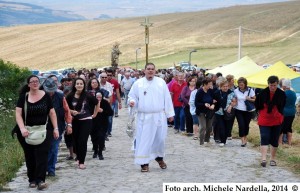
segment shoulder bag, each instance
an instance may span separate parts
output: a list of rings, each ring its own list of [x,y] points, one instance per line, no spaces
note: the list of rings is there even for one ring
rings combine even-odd
[[[253,102],[246,100],[244,101],[246,106],[246,110],[249,112],[252,112],[256,110],[255,108],[255,104]],[[250,91],[250,89],[249,89],[247,97],[248,95],[249,97]]]
[[[48,117],[47,115],[47,120],[45,125],[38,125],[30,126],[26,126],[27,110],[27,103],[26,98],[28,95],[28,93],[26,93],[25,100],[24,110],[25,114],[25,128],[28,130],[29,134],[25,139],[26,143],[32,145],[38,145],[42,143],[43,143],[46,138],[46,134],[47,132],[46,128],[48,121]]]

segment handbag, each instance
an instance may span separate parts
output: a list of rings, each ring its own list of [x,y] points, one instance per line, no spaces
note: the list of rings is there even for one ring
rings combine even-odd
[[[46,134],[47,132],[46,128],[48,121],[48,117],[47,115],[47,120],[45,125],[38,125],[30,126],[26,126],[27,110],[27,103],[26,98],[28,94],[29,93],[26,93],[25,100],[24,110],[25,112],[25,128],[28,130],[29,134],[25,139],[26,143],[32,145],[38,145],[42,143],[43,143],[46,138]]]
[[[223,110],[224,114],[224,119],[227,120],[231,120],[235,118],[235,110],[236,109],[232,108],[230,113],[227,112],[227,110]]]
[[[246,110],[249,112],[252,112],[256,110],[255,105],[253,102],[246,100],[244,101],[246,106]],[[250,89],[248,92],[248,97],[250,93]]]

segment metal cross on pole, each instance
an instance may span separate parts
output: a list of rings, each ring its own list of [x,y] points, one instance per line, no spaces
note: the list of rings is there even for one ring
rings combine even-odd
[[[144,22],[140,23],[142,24],[140,25],[145,27],[145,36],[146,52],[146,65],[148,62],[148,52],[149,36],[149,27],[152,27],[153,23],[149,23],[149,19],[150,18],[146,17]]]

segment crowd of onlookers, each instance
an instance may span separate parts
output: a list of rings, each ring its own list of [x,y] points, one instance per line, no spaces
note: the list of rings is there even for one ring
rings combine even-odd
[[[132,86],[136,80],[144,76],[143,70],[126,69],[118,68],[110,68],[100,71],[93,69],[89,70],[84,68],[77,71],[71,71],[59,82],[55,75],[50,75],[44,82],[40,84],[38,76],[33,75],[29,77],[21,92],[17,107],[18,138],[24,150],[28,170],[29,186],[44,190],[46,186],[44,182],[46,173],[50,176],[55,176],[55,166],[59,144],[63,136],[70,153],[66,160],[77,160],[79,169],[86,169],[84,164],[87,150],[87,142],[90,135],[93,146],[93,158],[104,159],[103,152],[106,148],[105,143],[113,134],[113,119],[119,116],[118,111],[123,107],[128,108],[128,95]],[[247,79],[243,77],[235,77],[231,75],[223,76],[221,72],[216,74],[206,74],[205,70],[182,71],[175,69],[159,69],[156,73],[157,77],[164,79],[169,89],[174,108],[175,116],[173,122],[169,122],[168,126],[173,128],[175,134],[190,136],[202,146],[208,146],[211,142],[211,135],[213,135],[213,140],[223,148],[232,137],[232,130],[235,120],[237,121],[239,136],[241,140],[241,147],[247,147],[247,137],[249,133],[249,127],[251,119],[257,119],[261,134],[262,158],[261,166],[266,167],[266,158],[267,146],[271,143],[271,158],[270,165],[275,166],[276,147],[285,142],[292,146],[292,125],[296,112],[296,95],[292,88],[290,79],[279,80],[275,75],[266,80],[268,87],[264,89],[255,89],[248,86]],[[38,146],[25,144],[24,140],[28,135],[26,128],[26,119],[32,125],[49,123],[47,127],[47,140]],[[28,105],[27,116],[24,116],[24,102]],[[53,110],[55,110],[57,121],[53,120]],[[51,115],[51,121],[46,120],[47,114]],[[43,163],[46,159],[48,154],[47,164]],[[40,121],[36,122],[38,116]]]

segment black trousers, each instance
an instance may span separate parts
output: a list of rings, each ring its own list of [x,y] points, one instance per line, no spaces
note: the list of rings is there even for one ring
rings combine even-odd
[[[228,136],[226,137],[232,137],[232,130],[235,119],[235,116],[233,119],[229,120],[227,120],[229,129]]]
[[[64,136],[66,147],[67,145],[67,148],[73,147],[73,139],[72,134],[68,134],[67,136],[67,132],[65,132]]]
[[[226,141],[230,131],[230,127],[231,121],[227,120],[224,119],[224,115],[215,114],[215,118],[216,124],[215,126],[218,131],[221,143],[227,144],[226,143]]]
[[[17,132],[17,136],[18,140],[22,147],[24,152],[26,165],[27,169],[27,175],[29,179],[28,181],[30,182],[34,182],[38,183],[42,181],[46,182],[45,181],[46,176],[48,161],[48,152],[50,148],[51,142],[53,138],[53,131],[47,130],[46,138],[44,142],[38,145],[30,145],[26,143],[25,139],[22,135],[19,129]]]
[[[236,114],[236,118],[238,123],[239,131],[239,137],[246,137],[249,133],[249,128],[251,127],[249,127],[252,116],[252,112],[237,110],[237,108],[235,112]]]
[[[190,112],[190,108],[188,104],[187,106],[184,107],[185,118],[186,128],[186,132],[189,133],[193,133],[193,121],[192,116]]]
[[[91,133],[91,137],[93,145],[94,154],[102,154],[103,149],[105,146],[105,140],[107,132],[107,125],[103,124],[102,125],[96,124],[94,124]]]
[[[80,120],[73,119],[72,124],[73,132],[72,137],[73,135],[73,145],[74,153],[76,153],[79,164],[84,164],[85,159],[87,151],[87,143],[91,128],[92,128],[92,119]]]

